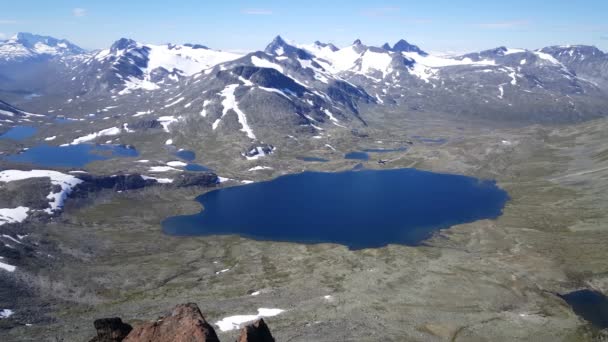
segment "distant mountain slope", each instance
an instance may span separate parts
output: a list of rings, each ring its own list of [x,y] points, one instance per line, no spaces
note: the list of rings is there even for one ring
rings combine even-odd
[[[136,89],[151,90],[158,89],[165,84],[174,83],[185,77],[209,68],[220,63],[238,58],[240,55],[228,52],[212,50],[202,45],[175,45],[171,44],[163,45],[142,44],[130,39],[122,38],[114,43],[109,49],[103,50],[85,59],[74,68],[73,81],[83,87],[83,91],[107,90],[124,94]]]
[[[0,96],[5,89],[17,94],[34,94],[11,102],[35,112],[50,112],[79,118],[101,113],[105,117],[126,117],[141,113],[145,120],[155,120],[142,125],[163,126],[165,131],[181,122],[187,122],[210,134],[234,134],[246,140],[260,139],[267,132],[317,135],[324,130],[356,128],[367,123],[365,119],[383,111],[443,113],[464,118],[480,118],[506,123],[553,123],[574,122],[608,115],[606,54],[592,46],[550,47],[538,50],[518,49],[503,47],[451,57],[433,55],[404,39],[378,47],[367,45],[358,40],[341,49],[330,43],[294,44],[277,35],[263,50],[243,55],[209,49],[202,45],[147,45],[123,37],[106,50],[87,52],[74,48],[41,61],[19,64],[23,67],[0,68]],[[48,38],[27,39],[23,36],[22,45],[35,46],[42,41],[60,47],[61,41]]]
[[[0,62],[10,62],[21,61],[31,59],[73,55],[84,53],[83,49],[65,39],[57,39],[52,37],[37,35],[29,33],[18,33],[7,40],[0,42]]]

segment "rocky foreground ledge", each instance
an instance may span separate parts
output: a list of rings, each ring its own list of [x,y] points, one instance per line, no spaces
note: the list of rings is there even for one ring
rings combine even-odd
[[[162,317],[155,321],[139,324],[134,327],[124,322],[119,318],[106,318],[95,320],[94,325],[98,335],[89,341],[92,342],[210,342],[219,342],[219,339],[211,324],[206,321],[199,308],[195,303],[177,305],[169,315]],[[271,342],[275,341],[263,319],[259,319],[241,329],[237,342]]]

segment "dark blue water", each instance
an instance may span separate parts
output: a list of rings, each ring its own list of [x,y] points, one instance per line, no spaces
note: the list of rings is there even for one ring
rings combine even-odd
[[[560,295],[572,308],[575,313],[595,326],[602,329],[604,328],[608,328],[608,298],[599,292],[590,290],[579,290],[564,295]]]
[[[366,161],[369,160],[369,156],[367,153],[363,152],[359,152],[355,151],[356,152],[350,152],[345,154],[344,158],[347,159],[358,160],[362,160]]]
[[[174,155],[175,155],[181,159],[188,161],[192,161],[195,160],[196,156],[195,152],[187,150],[182,150],[174,153]]]
[[[214,190],[196,198],[205,208],[200,214],[167,218],[163,223],[163,231],[168,234],[182,236],[235,234],[258,240],[288,241],[302,243],[339,243],[354,249],[384,246],[388,244],[415,245],[426,239],[435,231],[452,225],[484,219],[491,219],[501,215],[503,207],[508,199],[507,193],[496,186],[494,181],[484,181],[469,177],[428,172],[414,169],[398,169],[394,170],[368,170],[333,173],[308,172],[280,177],[270,181]]]
[[[301,157],[297,157],[297,159],[302,161],[309,162],[327,162],[330,160],[318,157],[303,156]]]
[[[37,128],[29,126],[15,126],[0,136],[0,139],[10,139],[19,141],[24,140],[32,136],[37,132]]]
[[[194,172],[213,171],[211,169],[199,164],[194,164],[190,163],[192,164],[187,164],[184,168],[184,170]]]
[[[373,153],[380,153],[399,152],[404,152],[408,150],[408,148],[406,147],[400,147],[396,148],[373,148],[365,149],[361,150],[364,152]]]
[[[135,149],[117,145],[106,145],[80,144],[61,147],[62,146],[39,145],[18,154],[5,157],[8,161],[32,164],[40,166],[59,167],[82,167],[91,162],[100,160],[104,160],[117,157],[135,157],[139,154]]]

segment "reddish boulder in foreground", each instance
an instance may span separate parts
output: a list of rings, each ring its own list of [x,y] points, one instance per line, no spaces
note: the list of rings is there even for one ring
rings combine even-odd
[[[154,322],[145,323],[134,328],[123,341],[128,342],[220,342],[212,326],[206,321],[197,305],[192,302],[187,304],[181,304],[175,307],[170,315],[164,317]]]
[[[252,324],[246,326],[241,329],[240,335],[236,342],[276,342],[271,334],[269,329],[263,319],[259,319]]]
[[[94,321],[94,326],[97,332],[97,336],[93,338],[90,342],[118,342],[122,341],[129,333],[133,329],[130,325],[123,322],[120,318],[116,317],[117,318],[108,318],[98,319]]]

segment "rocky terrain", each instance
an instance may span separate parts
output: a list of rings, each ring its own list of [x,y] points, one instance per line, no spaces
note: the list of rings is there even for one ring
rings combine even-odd
[[[0,339],[4,341],[87,341],[93,336],[92,323],[101,317],[120,317],[144,337],[163,323],[144,323],[166,315],[167,308],[183,302],[199,302],[209,320],[197,318],[221,340],[235,340],[256,319],[271,320],[276,341],[487,341],[591,341],[605,339],[605,331],[577,316],[561,295],[583,288],[608,293],[606,243],[608,179],[606,53],[588,46],[550,47],[534,50],[500,48],[451,57],[437,57],[406,41],[375,47],[357,41],[343,49],[321,42],[303,46],[277,37],[263,50],[237,56],[196,44],[158,46],[121,39],[105,50],[86,52],[48,37],[18,35],[0,45],[0,133],[21,126],[35,127],[35,132],[21,139],[0,139]],[[382,248],[352,250],[340,245],[255,241],[237,236],[177,237],[162,234],[160,222],[170,216],[195,213],[202,210],[194,198],[213,189],[256,182],[306,170],[341,172],[355,167],[373,169],[407,167],[493,179],[511,196],[500,218],[459,225],[441,231],[419,246],[390,245]],[[97,151],[103,158],[77,166],[48,167],[10,159],[43,145],[58,149],[84,145],[128,147],[137,153],[117,157],[106,151]],[[372,150],[368,161],[344,159],[346,152]],[[102,336],[107,326],[125,327],[117,320],[98,322]],[[205,172],[188,171],[192,163],[213,170]]]
[[[206,321],[197,305],[193,303],[177,305],[169,315],[160,318],[153,322],[141,323],[134,328],[124,322],[119,318],[108,318],[95,320],[94,325],[98,335],[90,342],[118,342],[122,341],[143,342],[220,342],[213,327]],[[274,342],[271,332],[262,318],[253,323],[241,328],[237,342]]]

